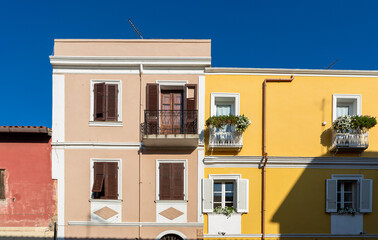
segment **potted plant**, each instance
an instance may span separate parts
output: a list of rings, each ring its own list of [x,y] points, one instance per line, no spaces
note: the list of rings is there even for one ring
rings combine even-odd
[[[242,115],[238,115],[236,116],[231,114],[227,116],[224,115],[220,116],[215,116],[209,117],[206,121],[206,126],[209,127],[211,126],[216,128],[220,128],[224,127],[228,125],[236,127],[235,128],[237,132],[243,133],[248,127],[251,123],[251,121],[246,116]]]
[[[338,133],[364,133],[366,132],[377,124],[376,117],[372,117],[367,115],[361,116],[356,115],[352,116],[346,115],[347,116],[339,117],[333,122],[332,126],[335,132]]]

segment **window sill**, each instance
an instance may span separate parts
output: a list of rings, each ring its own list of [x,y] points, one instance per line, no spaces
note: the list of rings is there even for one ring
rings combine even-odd
[[[92,202],[112,202],[116,203],[118,202],[120,203],[124,201],[121,199],[90,199],[87,201]]]
[[[158,203],[186,203],[189,201],[187,200],[156,200],[153,202]]]
[[[121,127],[123,126],[123,122],[121,121],[117,122],[113,122],[99,121],[89,121],[89,126],[93,126],[110,127]]]

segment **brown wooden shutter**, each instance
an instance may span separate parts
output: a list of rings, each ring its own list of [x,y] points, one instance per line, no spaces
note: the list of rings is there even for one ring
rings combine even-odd
[[[110,199],[118,199],[118,163],[110,162],[111,163],[106,163],[106,167],[105,190],[105,198]]]
[[[97,121],[104,121],[105,119],[105,83],[98,83],[94,85],[94,120]]]
[[[159,166],[159,200],[171,200],[171,167],[172,163],[160,163]]]
[[[4,200],[5,198],[5,171],[4,169],[0,169],[0,199]]]
[[[146,89],[146,106],[147,114],[144,116],[146,117],[145,121],[147,130],[147,134],[157,134],[158,132],[158,120],[159,113],[158,115],[159,105],[159,85],[157,84],[147,84]]]
[[[186,91],[185,96],[186,101],[185,104],[185,110],[196,110],[197,108],[197,84],[186,84],[185,87]]]
[[[172,190],[171,195],[171,199],[174,200],[184,200],[184,163],[173,163],[172,165],[171,174],[172,172],[171,182],[172,186],[171,187]]]
[[[118,85],[116,84],[107,84],[106,87],[106,121],[117,121],[118,113]]]
[[[92,192],[96,192],[98,193],[102,192],[104,180],[104,163],[95,162],[94,165],[94,180],[92,190]]]
[[[146,103],[146,109],[149,110],[158,110],[159,108],[159,85],[157,84],[147,84]]]

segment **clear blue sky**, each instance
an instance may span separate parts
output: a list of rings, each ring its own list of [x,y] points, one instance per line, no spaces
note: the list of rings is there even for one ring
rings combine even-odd
[[[52,85],[51,87],[52,70],[48,57],[53,52],[53,38],[128,39],[138,38],[126,20],[131,18],[140,30],[144,38],[157,38],[212,39],[212,66],[217,67],[299,68],[324,69],[335,60],[340,60],[332,69],[357,69],[378,70],[378,1],[319,0],[315,1],[219,1],[155,1],[122,0],[116,1],[85,0],[37,1],[2,1],[0,7],[0,45],[1,91],[0,98],[2,114],[0,125],[41,125],[51,127]]]

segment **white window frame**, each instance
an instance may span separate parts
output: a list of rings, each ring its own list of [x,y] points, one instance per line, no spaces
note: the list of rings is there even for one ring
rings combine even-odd
[[[353,105],[355,105],[353,110],[356,112],[356,115],[361,115],[362,109],[362,96],[359,94],[333,94],[333,110],[332,121],[335,121],[337,118],[337,108],[338,102],[346,101],[353,102]]]
[[[118,201],[122,200],[122,159],[109,159],[95,158],[91,158],[90,161],[90,186],[89,190],[90,194],[89,197],[90,201]],[[93,199],[92,196],[92,190],[94,179],[94,163],[97,162],[116,162],[118,165],[118,173],[117,171],[118,177],[118,200],[116,199]]]
[[[236,182],[233,180],[215,180],[213,184],[213,199],[215,194],[214,186],[217,182],[218,185],[220,182],[221,186],[221,206],[223,209],[226,205],[226,183],[232,182],[233,186],[233,191],[232,189],[233,195],[233,199],[232,201],[234,209],[236,205],[236,188],[237,182]],[[213,207],[215,210],[215,201],[213,201]]]
[[[90,82],[90,117],[89,126],[105,126],[116,127],[123,126],[122,117],[122,81],[120,80],[111,80],[95,79],[91,79]],[[115,122],[99,121],[94,121],[94,85],[98,83],[113,84],[119,85],[118,86],[118,110],[117,108],[118,114],[117,121]]]
[[[188,188],[187,186],[188,182],[187,177],[188,179],[188,168],[187,159],[178,159],[174,160],[170,159],[171,160],[163,159],[157,159],[156,162],[155,170],[156,174],[156,177],[155,200],[156,198],[155,202],[180,202],[185,201],[185,203],[188,199]],[[160,163],[184,163],[184,200],[160,200],[159,196],[160,178],[160,172],[159,167]]]
[[[211,116],[216,116],[216,98],[230,98],[230,102],[233,101],[234,103],[234,114],[236,115],[240,115],[240,94],[238,93],[211,93]]]

